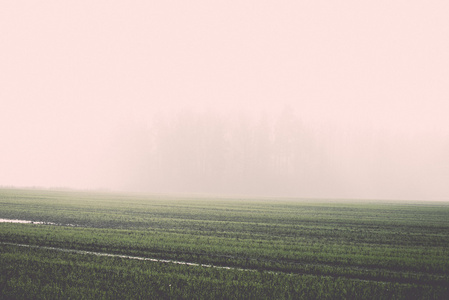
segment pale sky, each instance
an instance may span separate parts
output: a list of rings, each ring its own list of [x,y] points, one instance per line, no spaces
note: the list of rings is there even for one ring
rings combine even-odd
[[[275,115],[288,106],[311,128],[350,128],[362,135],[367,130],[395,135],[414,136],[415,142],[423,137],[428,139],[423,149],[414,149],[418,157],[424,152],[433,153],[432,161],[439,171],[429,170],[433,177],[418,178],[427,192],[415,197],[449,198],[449,188],[444,189],[449,159],[442,154],[449,151],[449,1],[435,1],[192,1],[17,1],[3,1],[0,5],[0,185],[90,188],[126,188],[123,182],[132,180],[118,175],[122,170],[114,165],[122,160],[121,152],[123,133],[162,114],[173,119],[179,111],[198,110],[211,115]],[[358,192],[350,195],[365,197],[377,196],[372,187],[364,192],[356,178],[347,177],[348,186],[357,186]],[[427,158],[419,160],[422,166],[429,167]],[[397,197],[413,198],[414,194]]]

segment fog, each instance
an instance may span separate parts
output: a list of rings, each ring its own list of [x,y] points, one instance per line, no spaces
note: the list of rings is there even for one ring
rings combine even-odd
[[[324,1],[62,1],[12,1],[3,5],[0,15],[0,186],[54,188],[97,189],[157,193],[337,198],[449,200],[449,39],[449,4],[445,1],[376,1],[372,3],[350,0],[343,3]]]

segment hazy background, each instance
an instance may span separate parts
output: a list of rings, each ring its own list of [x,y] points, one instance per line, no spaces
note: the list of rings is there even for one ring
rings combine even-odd
[[[449,22],[447,1],[113,1],[16,1],[0,3],[0,185],[126,190],[152,192],[231,194],[281,196],[416,199],[449,199]]]

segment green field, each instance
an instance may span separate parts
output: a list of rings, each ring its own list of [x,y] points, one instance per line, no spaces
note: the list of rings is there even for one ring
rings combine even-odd
[[[57,225],[0,223],[0,298],[6,299],[270,299],[449,299],[449,203],[439,202],[362,201],[336,200],[223,198],[158,196],[129,194],[0,189],[0,218],[56,223]],[[115,256],[101,256],[97,253],[166,260],[154,261]],[[181,264],[173,261],[200,264],[204,266]]]

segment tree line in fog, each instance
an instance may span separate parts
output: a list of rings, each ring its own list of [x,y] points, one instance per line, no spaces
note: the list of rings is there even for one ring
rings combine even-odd
[[[411,134],[401,134],[379,129],[363,130],[354,127],[338,128],[327,125],[308,124],[290,110],[285,109],[276,117],[264,115],[252,118],[240,115],[230,117],[218,114],[187,112],[180,113],[173,117],[157,117],[123,132],[119,143],[120,169],[127,181],[123,184],[129,189],[153,192],[245,194],[274,196],[331,197],[411,198],[426,197],[434,192],[446,189],[441,179],[449,175],[449,164],[446,153],[449,148],[448,140]]]

